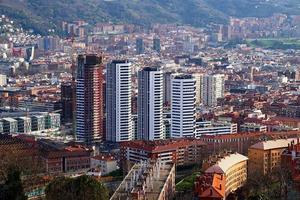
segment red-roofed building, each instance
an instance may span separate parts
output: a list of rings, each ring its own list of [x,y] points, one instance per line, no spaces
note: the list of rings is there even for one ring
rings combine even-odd
[[[101,154],[91,158],[91,168],[98,169],[100,170],[101,174],[101,175],[105,175],[118,169],[118,162],[114,155],[108,154]]]
[[[203,176],[200,176],[196,178],[195,186],[195,190],[196,196],[202,200],[224,200],[225,198],[225,179],[224,175],[221,175],[216,173],[214,174],[207,174]]]
[[[262,133],[258,132],[248,133],[226,134],[220,135],[206,135],[202,136],[199,140],[200,140],[207,144],[207,152],[208,154],[217,153],[225,150],[229,150],[240,153],[246,155],[247,155],[248,151],[248,148],[252,145],[260,141],[267,139],[271,140],[274,139],[291,138],[295,138],[300,137],[300,131],[282,131],[280,132],[268,132]]]
[[[133,141],[125,142],[121,143],[121,148],[120,152],[121,160],[121,164],[124,168],[132,166],[132,164],[140,162],[142,160],[147,160],[152,159],[156,160],[159,159],[163,163],[174,163],[177,165],[188,165],[198,163],[200,163],[203,158],[206,151],[206,147],[205,143],[199,140],[185,138],[183,139],[157,140],[155,141]]]
[[[281,154],[281,166],[283,170],[288,170],[291,172],[293,183],[294,181],[294,185],[299,192],[300,190],[300,146],[299,139],[296,144],[293,142],[291,142],[287,149]]]
[[[41,155],[44,167],[46,172],[51,173],[63,173],[79,171],[84,171],[90,169],[90,161],[92,150],[79,145],[74,145],[68,146],[64,144],[55,143],[51,141],[45,140],[41,140],[43,141],[39,141]]]

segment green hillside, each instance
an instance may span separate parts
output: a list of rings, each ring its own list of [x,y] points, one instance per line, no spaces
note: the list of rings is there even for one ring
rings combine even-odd
[[[277,13],[300,14],[300,1],[296,0],[0,0],[0,13],[7,15],[26,28],[31,28],[40,33],[45,33],[48,28],[59,28],[59,25],[62,20],[69,21],[81,19],[85,20],[92,24],[98,22],[104,21],[121,22],[125,22],[141,24],[149,24],[154,22],[165,23],[173,23],[188,24],[196,26],[201,26],[211,22],[226,23],[229,16],[245,17],[248,16],[256,16],[260,17],[267,16]]]

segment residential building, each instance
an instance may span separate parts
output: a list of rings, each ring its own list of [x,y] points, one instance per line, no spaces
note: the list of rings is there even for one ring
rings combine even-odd
[[[240,125],[240,132],[267,132],[267,127],[268,126],[259,124],[253,123],[247,123]]]
[[[249,163],[249,172],[265,175],[270,173],[277,169],[281,166],[281,155],[285,148],[286,150],[291,141],[296,141],[295,137],[290,139],[286,139],[272,140],[259,142],[251,146],[248,151]]]
[[[202,103],[206,106],[216,106],[218,98],[222,98],[224,95],[224,75],[218,74],[214,74],[216,75],[207,75],[203,76],[203,83],[201,95],[202,95]]]
[[[300,178],[300,145],[299,140],[298,138],[296,144],[293,140],[288,146],[288,148],[283,151],[281,155],[281,170],[283,174],[287,172],[291,172],[291,177],[293,181],[293,187],[294,185],[299,192]]]
[[[153,141],[132,141],[121,143],[120,152],[122,169],[126,169],[131,167],[134,163],[138,163],[142,160],[144,161],[154,159],[159,159],[161,163],[165,163],[167,164],[174,163],[178,166],[190,165],[193,164],[200,163],[206,150],[206,145],[202,141],[194,139],[188,138],[184,138],[180,139],[159,140]]]
[[[89,54],[91,55],[79,55],[78,58],[77,79],[76,94],[76,139],[81,142],[87,145],[92,145],[98,142],[101,142],[103,138],[103,95],[103,86],[102,57],[97,55]]]
[[[2,119],[3,127],[3,133],[9,134],[10,133],[17,133],[18,131],[18,121],[12,118],[4,118]]]
[[[171,72],[166,72],[162,74],[164,75],[163,76],[164,84],[163,82],[164,92],[163,96],[164,100],[164,105],[166,106],[170,106],[171,104],[171,89],[172,91],[171,86],[172,75],[173,73]]]
[[[168,164],[162,165],[160,162],[154,161],[153,161],[139,163],[134,165],[125,177],[119,186],[110,199],[113,200],[125,200],[129,199],[142,200],[146,199],[165,200],[172,200],[175,196],[175,164]]]
[[[158,53],[160,53],[161,49],[161,43],[159,38],[154,38],[153,41],[153,50],[157,52]]]
[[[195,97],[196,93],[195,88],[196,80],[190,75],[177,75],[172,79],[171,104],[171,119],[172,117],[171,124],[172,122],[171,129],[171,138],[194,137],[195,133],[196,118],[195,114],[196,110],[195,105]]]
[[[22,116],[24,117],[20,117],[16,119],[18,124],[18,133],[30,133],[31,131],[32,126],[31,123],[31,119],[32,118],[28,117]]]
[[[285,138],[293,138],[300,137],[300,131],[281,131],[277,132],[263,132],[241,133],[232,134],[210,135],[204,135],[199,138],[199,140],[200,140],[207,144],[207,154],[211,154],[216,152],[220,152],[225,150],[229,150],[240,153],[241,154],[246,155],[248,154],[248,150],[252,145],[265,140],[271,140]]]
[[[42,165],[47,173],[54,174],[66,173],[75,172],[87,172],[90,168],[90,161],[91,157],[92,149],[88,148],[78,145],[73,145],[69,146],[64,144],[45,139],[42,139],[38,141],[41,154],[42,161]]]
[[[162,72],[159,67],[147,67],[138,72],[138,132],[137,130],[138,135],[138,139],[143,140],[155,140],[164,139],[163,120],[163,76]]]
[[[106,175],[118,169],[118,164],[117,159],[113,156],[109,154],[102,154],[95,156],[91,158],[91,168],[98,169],[100,170],[101,174],[101,176]]]
[[[45,115],[45,129],[58,129],[60,126],[60,114],[58,113],[47,113],[49,114]]]
[[[133,138],[133,130],[131,108],[131,94],[132,90],[131,71],[131,65],[128,61],[124,60],[115,60],[108,64],[107,68],[106,79],[106,141],[118,142],[132,140]]]
[[[142,38],[137,38],[136,41],[136,53],[139,54],[143,54],[145,49],[144,50],[145,46],[144,48],[144,42]]]
[[[193,76],[195,78],[196,82],[196,105],[199,106],[202,102],[203,96],[202,98],[203,92],[203,80],[204,74],[198,73],[194,73]]]
[[[73,120],[73,114],[75,110],[74,101],[74,93],[75,87],[72,86],[72,84],[62,84],[61,87],[61,94],[62,112],[62,121],[65,122],[72,122]]]
[[[2,87],[7,85],[7,76],[3,74],[0,74],[0,86]]]
[[[211,135],[228,134],[232,134],[237,133],[237,125],[236,123],[232,123],[215,121],[204,121],[202,122],[196,122],[196,133],[195,137],[198,138],[199,138],[203,135]]]
[[[197,178],[195,184],[195,192],[197,196],[201,199],[225,199],[230,193],[234,192],[245,184],[247,180],[247,166],[248,159],[247,157],[237,153],[226,153],[223,155],[216,155],[212,157],[205,163],[211,165],[205,170],[204,175]],[[216,186],[216,180],[219,183]]]

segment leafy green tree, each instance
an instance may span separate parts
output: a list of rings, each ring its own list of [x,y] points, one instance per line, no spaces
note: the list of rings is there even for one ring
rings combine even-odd
[[[60,177],[55,179],[47,186],[45,191],[46,195],[46,200],[58,200],[62,199],[67,200],[108,200],[109,198],[109,193],[107,189],[104,185],[93,178],[88,176],[81,176],[76,178],[72,178]]]
[[[27,198],[24,193],[22,184],[21,179],[20,177],[21,173],[18,169],[11,167],[8,171],[7,177],[4,183],[0,185],[0,194],[1,200],[26,200]]]

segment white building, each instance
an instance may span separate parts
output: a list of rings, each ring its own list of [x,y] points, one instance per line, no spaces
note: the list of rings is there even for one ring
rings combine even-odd
[[[196,138],[200,138],[203,135],[211,135],[228,134],[232,134],[237,133],[237,124],[233,123],[223,122],[205,121],[203,122],[197,122],[196,125]]]
[[[145,140],[155,140],[164,139],[163,118],[163,75],[161,70],[157,67],[147,67],[138,72],[138,129],[137,133],[138,135],[138,139]]]
[[[172,93],[171,97],[172,101],[171,108],[171,136],[172,138],[191,137],[195,137],[195,114],[196,110],[195,105],[195,97],[196,93],[195,88],[196,80],[190,75],[176,75],[172,80]]]
[[[2,74],[0,74],[0,85],[1,87],[7,85],[7,76]]]
[[[202,93],[202,98],[203,96],[202,103],[206,106],[216,106],[217,104],[217,99],[220,98],[224,97],[224,75],[218,74],[214,75],[207,75],[203,76],[203,80]]]
[[[107,68],[106,79],[106,140],[115,142],[128,141],[133,139],[133,133],[131,107],[131,94],[132,90],[131,71],[131,64],[124,60],[115,60],[108,64]]]
[[[119,168],[118,165],[117,161],[113,156],[105,155],[100,155],[91,158],[91,168],[98,169],[100,170],[101,174],[101,176],[106,175],[118,169]]]
[[[240,131],[243,132],[267,132],[267,127],[268,126],[254,123],[246,123],[241,125],[240,126]]]
[[[196,105],[200,105],[202,101],[202,97],[203,85],[203,78],[204,74],[198,73],[194,73],[193,75],[196,81]]]

